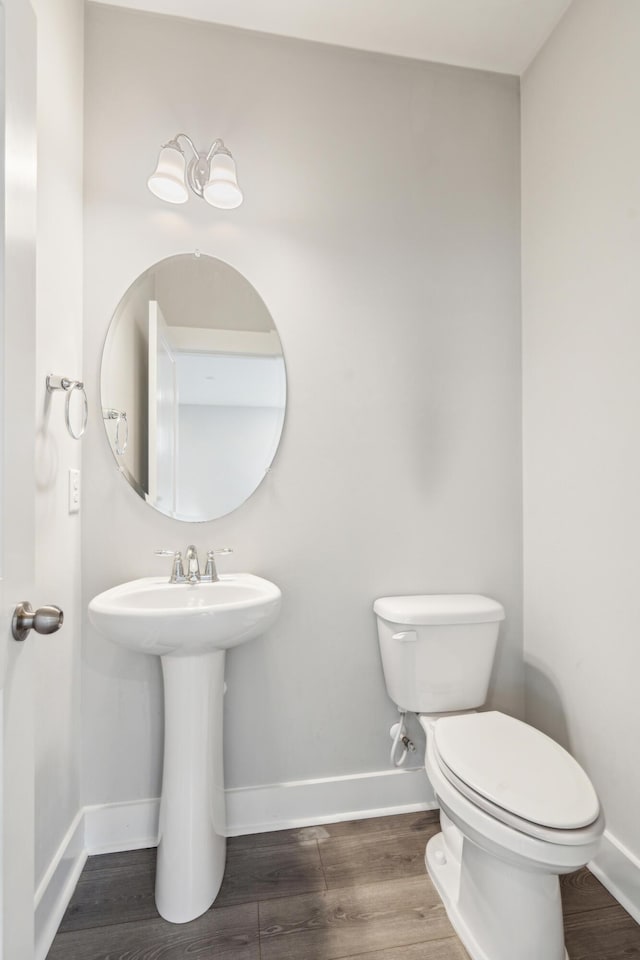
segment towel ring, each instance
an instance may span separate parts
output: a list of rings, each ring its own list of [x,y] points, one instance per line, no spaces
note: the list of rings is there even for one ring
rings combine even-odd
[[[85,389],[83,382],[56,375],[49,374],[46,379],[47,391],[50,393],[57,390],[62,390],[66,393],[65,412],[65,423],[70,436],[74,439],[78,440],[84,435],[88,420],[88,402]],[[70,415],[70,404],[72,393],[77,390],[81,392],[83,400],[83,405],[82,424],[78,433],[75,432],[71,424]]]

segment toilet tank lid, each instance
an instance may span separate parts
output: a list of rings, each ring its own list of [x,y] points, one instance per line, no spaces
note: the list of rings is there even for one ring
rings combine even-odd
[[[379,598],[374,603],[374,612],[380,617],[393,623],[413,625],[430,625],[496,622],[505,619],[505,612],[503,606],[495,600],[481,595],[465,594],[446,594],[442,595],[417,595]]]

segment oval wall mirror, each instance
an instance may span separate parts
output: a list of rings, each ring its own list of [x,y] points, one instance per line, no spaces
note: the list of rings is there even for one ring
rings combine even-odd
[[[280,338],[268,310],[253,286],[237,270],[217,259],[198,253],[172,256],[148,268],[126,291],[111,320],[103,351],[101,370],[102,414],[107,436],[117,467],[140,496],[163,515],[186,521],[205,521],[219,518],[240,506],[258,487],[276,454],[284,422],[286,398],[286,373]]]

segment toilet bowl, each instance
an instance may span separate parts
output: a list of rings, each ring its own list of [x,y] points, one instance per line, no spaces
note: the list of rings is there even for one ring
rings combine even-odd
[[[604,818],[592,783],[575,759],[553,740],[527,724],[497,711],[476,712],[486,698],[499,628],[505,610],[495,601],[476,595],[386,597],[374,603],[387,692],[402,712],[416,712],[426,736],[425,770],[440,806],[441,832],[427,843],[425,865],[457,933],[473,960],[566,960],[559,876],[581,868],[594,856],[604,829]]]

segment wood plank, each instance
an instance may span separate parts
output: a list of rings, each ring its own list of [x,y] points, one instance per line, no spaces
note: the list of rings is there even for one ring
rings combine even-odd
[[[586,867],[576,872],[561,876],[560,881],[564,915],[612,906],[616,906],[617,902],[614,898],[590,871]]]
[[[359,954],[353,960],[469,960],[468,955],[457,938],[453,937],[441,940],[423,942],[402,947],[394,947],[388,950],[376,951],[372,953]],[[340,960],[351,960],[351,958],[340,958]]]
[[[415,876],[426,876],[424,857],[427,840],[440,830],[438,823],[431,823],[428,828],[412,834],[389,834],[369,835],[356,838],[345,838],[322,841],[319,845],[320,853],[328,888],[372,883]]]
[[[412,878],[407,880],[383,882],[357,887],[349,887],[259,903],[261,950],[262,960],[331,960],[365,953],[385,950],[431,940],[440,940],[454,935],[441,902],[432,885],[426,878]]]
[[[325,890],[326,886],[317,844],[313,841],[248,850],[244,849],[229,851],[222,888],[216,900],[216,906],[255,901]]]
[[[82,876],[96,870],[103,870],[112,867],[120,867],[125,866],[129,867],[135,864],[147,864],[155,868],[156,857],[157,849],[154,847],[127,851],[111,853],[92,855],[88,857],[84,867]]]
[[[318,839],[317,830],[322,836],[326,835],[323,827],[307,827],[305,828],[298,828],[229,837],[227,843],[227,849],[229,853],[244,850],[254,850],[260,848],[302,842],[310,842]]]
[[[60,932],[99,927],[158,917],[154,897],[155,875],[154,863],[147,862],[105,867],[83,873],[59,928]]]
[[[619,904],[609,907],[571,914],[565,917],[565,942],[571,960],[637,960],[640,956],[640,927]]]
[[[242,849],[254,849],[258,847],[316,840],[324,840],[336,837],[365,835],[389,832],[396,833],[402,831],[410,832],[423,830],[429,823],[438,822],[439,810],[433,810],[383,817],[376,817],[308,827],[233,837],[228,839],[229,850]]]
[[[257,904],[244,904],[210,911],[188,924],[171,924],[161,919],[118,924],[60,934],[55,939],[46,960],[161,960],[260,960]]]
[[[377,835],[388,833],[398,834],[402,832],[409,833],[420,833],[434,824],[439,824],[440,810],[429,810],[391,816],[377,817],[351,821],[347,821],[325,825],[326,837],[317,837],[318,840],[343,837],[358,837],[373,834]]]

